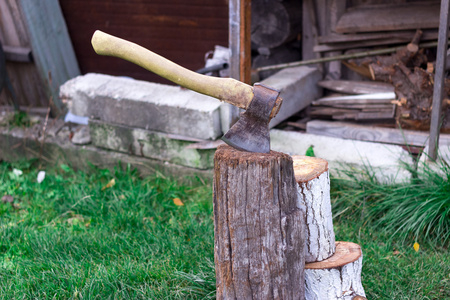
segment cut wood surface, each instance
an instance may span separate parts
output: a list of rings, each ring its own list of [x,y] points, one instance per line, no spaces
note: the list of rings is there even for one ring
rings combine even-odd
[[[409,3],[395,5],[365,6],[357,7],[346,11],[339,20],[336,26],[336,32],[341,33],[371,32],[380,31],[403,30],[415,29],[438,28],[439,24],[439,15],[440,7],[439,2],[431,2]]]
[[[307,133],[354,140],[369,141],[386,143],[404,145],[421,146],[425,146],[429,138],[429,133],[417,131],[388,128],[377,127],[344,122],[315,120],[307,122]],[[445,142],[450,144],[450,134],[440,134],[440,141],[445,143]]]
[[[394,87],[392,84],[380,82],[372,81],[360,81],[338,80],[329,80],[327,81],[322,81],[318,82],[318,85],[324,88],[334,91],[342,93],[353,94],[360,94],[383,93],[394,92]]]
[[[252,0],[251,7],[252,8],[251,15],[251,41],[259,47],[263,47],[272,48],[277,47],[296,38],[301,32],[302,14],[302,3],[299,1],[278,1]]]
[[[361,247],[357,244],[351,242],[347,242],[337,241],[336,244],[336,248],[334,254],[330,257],[324,260],[316,262],[308,263],[305,265],[305,269],[327,269],[341,267],[347,264],[355,261],[359,259],[362,255]]]
[[[245,152],[239,151],[227,145],[218,146],[215,154],[214,179],[214,217],[217,299],[304,299],[305,292],[304,288],[304,270],[305,222],[304,213],[297,205],[297,184],[295,180],[292,159],[289,155],[272,151],[267,154]]]
[[[306,227],[305,262],[315,262],[323,260],[333,255],[335,250],[335,237],[332,220],[332,215],[330,199],[330,185],[328,167],[328,161],[314,157],[295,155],[293,157],[295,178],[298,184],[299,206],[305,210],[306,216]]]
[[[365,292],[361,282],[362,260],[362,254],[360,246],[354,243],[348,242],[336,242],[336,253],[328,259],[321,262],[306,264],[305,269],[306,300],[336,299],[351,300],[359,298],[353,298],[358,296],[365,297]]]

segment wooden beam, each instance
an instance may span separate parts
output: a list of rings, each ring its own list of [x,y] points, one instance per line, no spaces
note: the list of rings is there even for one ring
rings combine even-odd
[[[439,27],[439,36],[437,50],[437,56],[435,76],[431,117],[430,130],[429,153],[430,159],[435,160],[437,159],[437,155],[439,140],[439,133],[442,121],[442,103],[444,90],[445,70],[448,42],[449,12],[450,9],[449,0],[442,0],[441,5]]]
[[[342,33],[371,32],[382,31],[391,31],[415,29],[419,28],[423,29],[432,28],[438,28],[439,23],[436,17],[439,11],[439,2],[430,2],[410,3],[395,5],[364,6],[360,8],[354,8],[346,11],[339,20],[335,32]]]
[[[334,91],[342,93],[353,94],[368,94],[375,93],[394,92],[394,87],[392,84],[380,82],[372,81],[360,81],[338,80],[331,80],[327,81],[319,81],[318,85],[324,88]]]
[[[64,113],[65,108],[59,99],[59,87],[68,80],[79,75],[80,72],[77,61],[58,0],[39,1],[29,0],[19,0],[21,11],[28,30],[34,61],[38,70],[42,83],[42,88],[46,90],[48,97],[52,99],[51,103],[53,116],[58,116]]]
[[[429,139],[429,133],[424,132],[391,128],[386,128],[371,126],[354,124],[354,123],[331,121],[314,120],[307,122],[307,133],[346,139],[376,142],[386,143],[390,144],[407,145],[422,147],[426,145]],[[450,134],[446,134],[441,137],[444,142],[450,143]]]
[[[240,46],[239,44],[240,49],[239,80],[247,84],[251,84],[251,0],[240,0]]]
[[[3,44],[3,48],[5,55],[5,57],[7,61],[18,62],[24,62],[29,63],[33,61],[32,56],[31,48],[27,47],[10,46],[4,45]]]

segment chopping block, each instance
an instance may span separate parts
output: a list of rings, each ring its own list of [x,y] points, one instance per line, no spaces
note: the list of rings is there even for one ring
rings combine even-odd
[[[214,220],[217,299],[305,299],[304,273],[305,259],[304,253],[305,239],[305,221],[304,212],[297,206],[297,183],[294,176],[293,161],[290,155],[273,151],[266,153],[254,153],[239,151],[227,145],[222,145],[217,149],[214,159]]]

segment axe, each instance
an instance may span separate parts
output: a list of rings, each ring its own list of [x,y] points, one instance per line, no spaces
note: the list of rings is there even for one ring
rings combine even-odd
[[[136,44],[113,36],[97,30],[94,34],[91,41],[96,54],[121,58],[136,64],[150,71],[179,85],[192,90],[221,100],[246,110],[239,119],[222,138],[228,145],[243,151],[266,153],[270,152],[269,122],[279,111],[282,101],[278,91],[257,82],[253,87],[232,78],[222,78],[207,76],[188,70],[157,54]]]

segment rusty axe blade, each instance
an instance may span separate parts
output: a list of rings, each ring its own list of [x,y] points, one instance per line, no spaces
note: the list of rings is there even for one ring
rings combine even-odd
[[[254,97],[247,110],[222,138],[227,144],[240,150],[252,152],[269,153],[270,151],[270,142],[269,123],[272,110],[276,102],[280,92],[274,89],[259,83],[256,83],[253,87]]]

